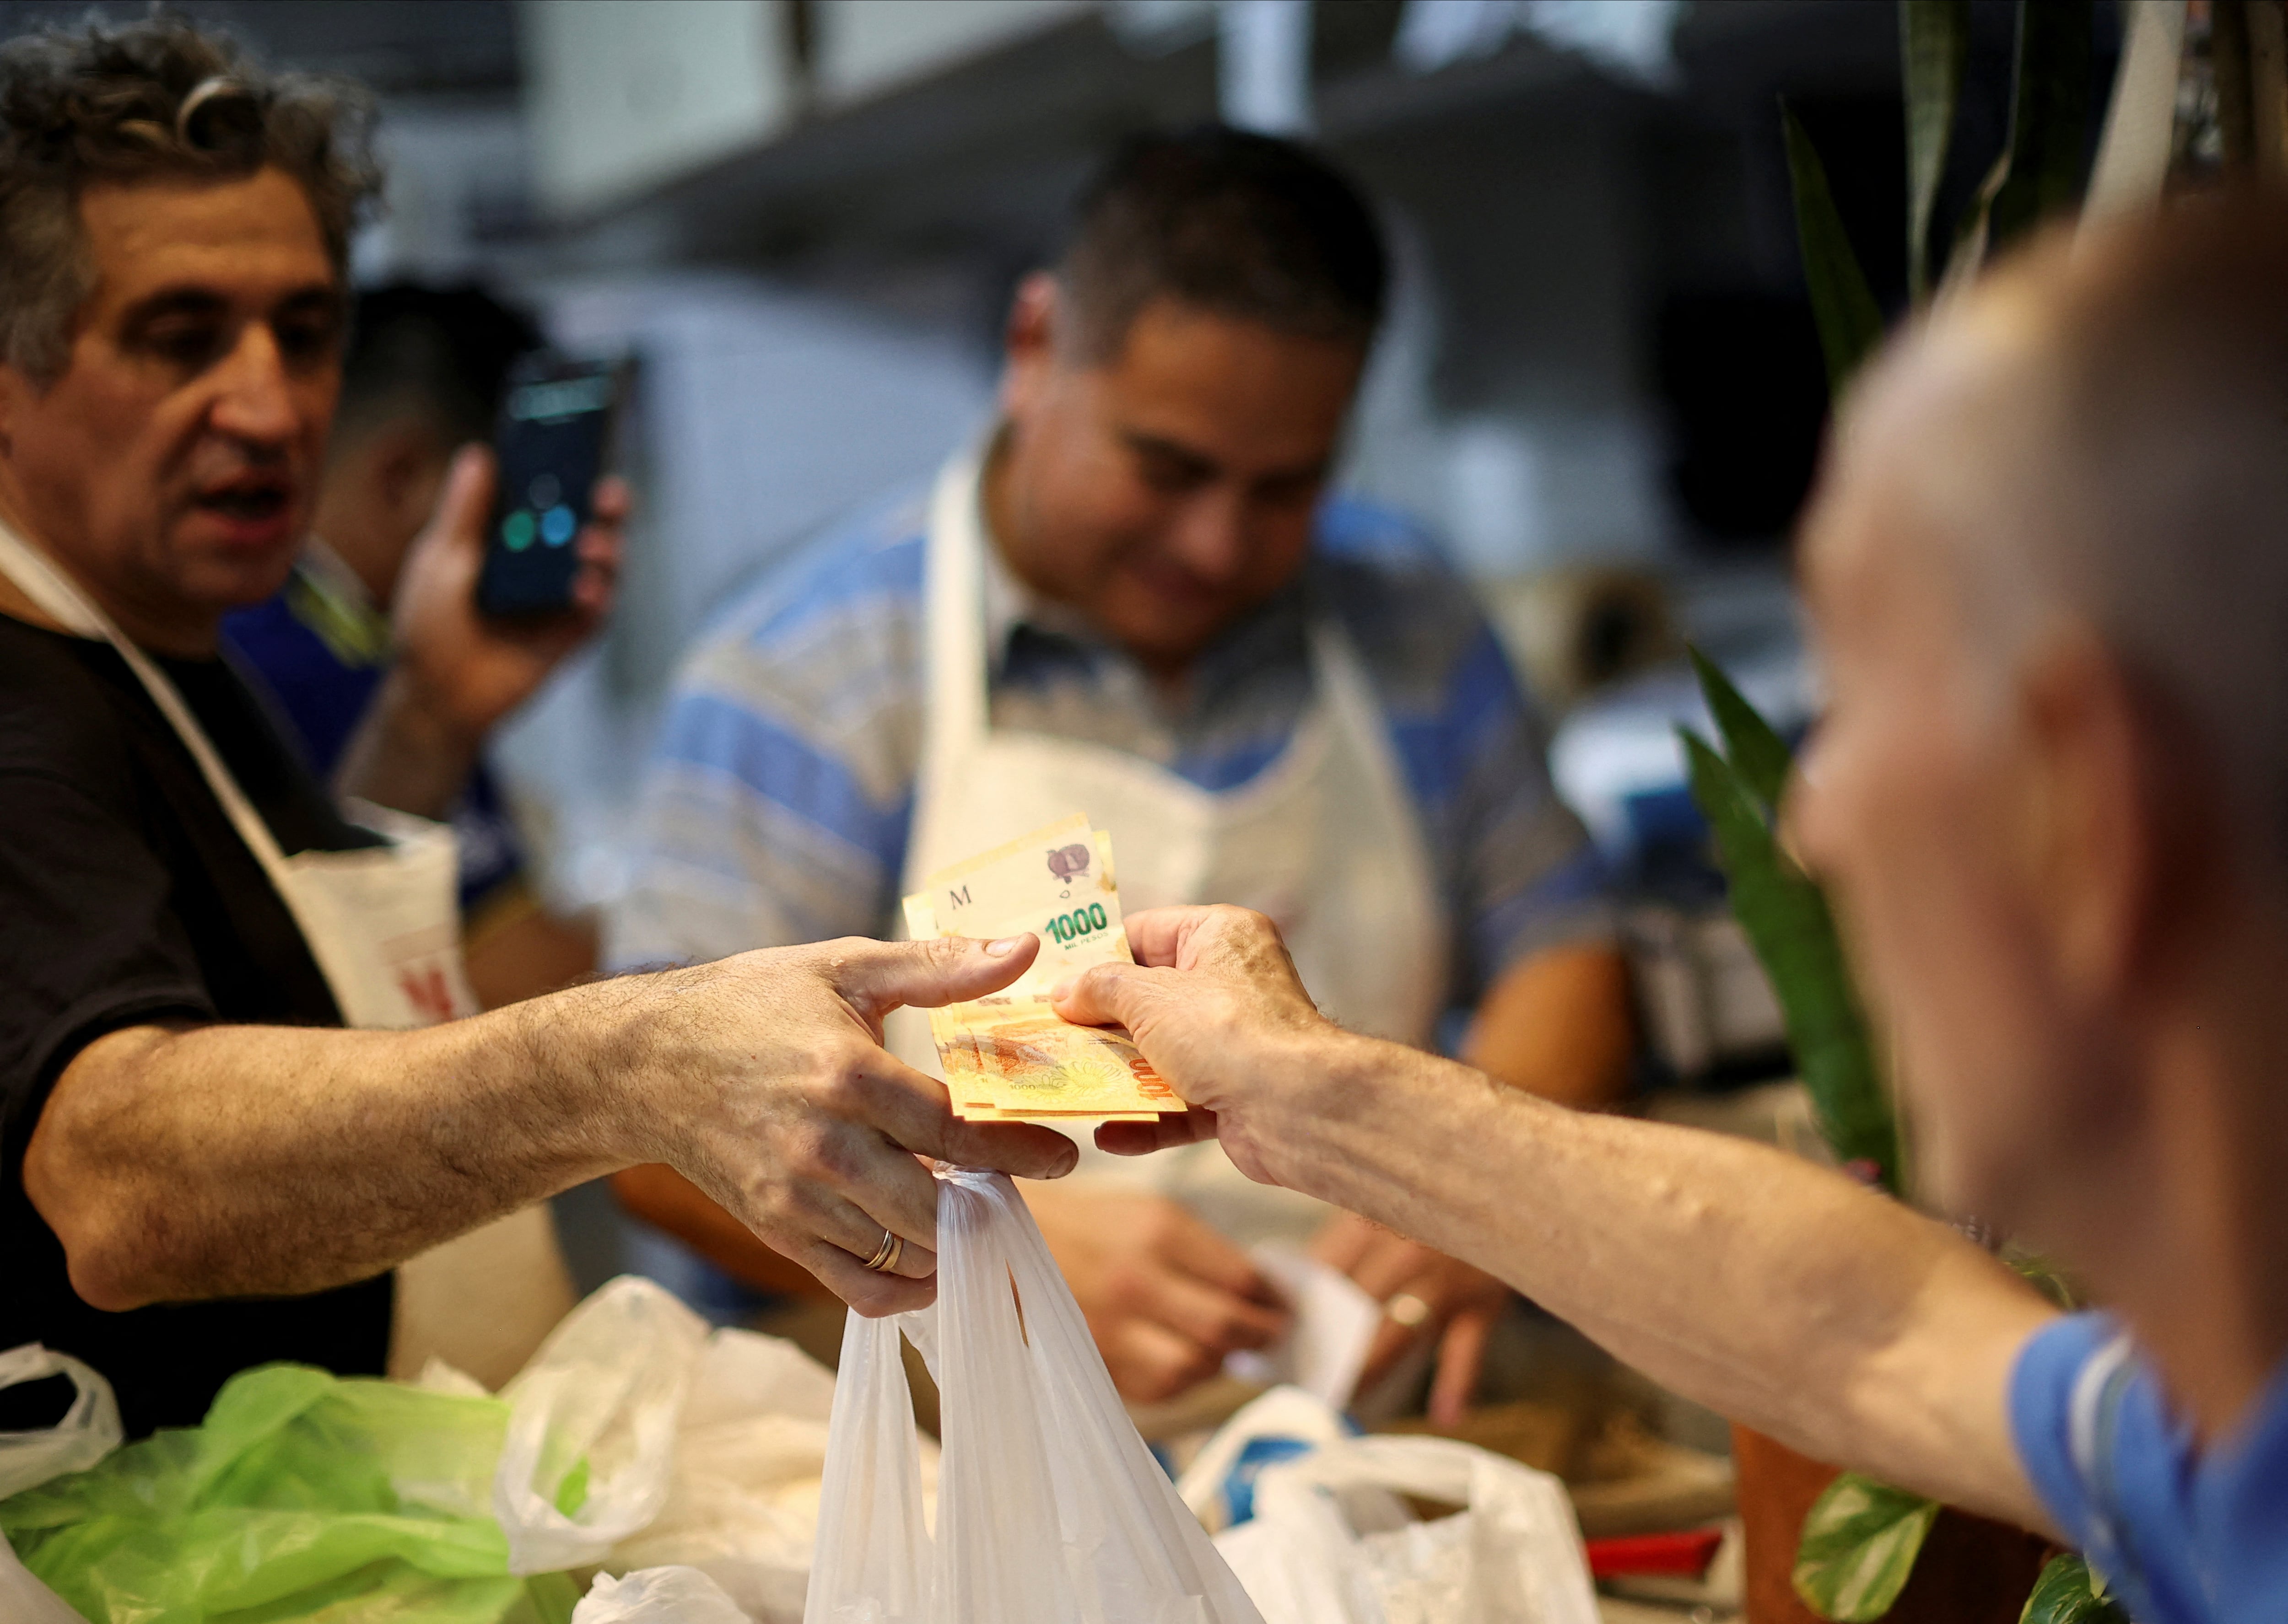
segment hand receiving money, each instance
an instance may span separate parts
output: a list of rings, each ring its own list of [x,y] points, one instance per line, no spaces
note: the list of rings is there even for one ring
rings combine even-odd
[[[1031,932],[1041,939],[1040,955],[1026,975],[997,994],[930,1011],[931,1026],[957,1115],[969,1121],[1157,1121],[1160,1115],[1184,1112],[1184,1104],[1118,1028],[1083,1027],[1064,1021],[1048,998],[1049,990],[1093,963],[1131,961],[1108,835],[1076,813],[988,852],[929,875],[925,890],[903,899],[910,934],[917,940],[957,936],[996,939]]]

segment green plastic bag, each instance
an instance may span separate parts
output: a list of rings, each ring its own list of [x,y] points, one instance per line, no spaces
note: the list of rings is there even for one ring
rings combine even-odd
[[[490,1512],[492,1477],[507,1425],[508,1406],[496,1398],[441,1394],[291,1365],[270,1365],[243,1372],[223,1387],[202,1427],[162,1432],[115,1453],[98,1465],[0,1501],[0,1525],[27,1567],[94,1624],[266,1624],[291,1619],[369,1624],[566,1624],[578,1593],[568,1576],[510,1577],[506,1542]]]

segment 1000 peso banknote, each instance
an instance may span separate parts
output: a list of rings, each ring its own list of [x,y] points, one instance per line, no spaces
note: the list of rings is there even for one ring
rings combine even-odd
[[[1042,939],[1037,961],[1012,987],[986,998],[930,1011],[932,1032],[957,1113],[968,1120],[1147,1119],[1187,1108],[1122,1031],[1076,1026],[1058,1016],[1046,994],[1055,984],[1092,963],[1132,959],[1122,924],[1108,836],[1076,814],[927,877],[925,890],[903,899],[910,935],[918,940],[943,934],[993,939],[1031,931]]]
[[[1124,1033],[1075,1025],[1061,1019],[1045,995],[989,998],[931,1011],[931,1026],[957,1113],[968,1120],[1038,1120],[1049,1118],[1150,1120],[1186,1107]]]

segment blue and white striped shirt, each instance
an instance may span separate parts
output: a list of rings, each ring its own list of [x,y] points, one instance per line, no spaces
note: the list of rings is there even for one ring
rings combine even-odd
[[[1454,923],[1452,1006],[1472,1005],[1501,972],[1529,951],[1609,931],[1594,852],[1549,784],[1540,729],[1497,638],[1464,585],[1418,529],[1384,511],[1338,498],[1324,504],[1303,581],[1221,635],[1197,662],[1180,707],[1170,707],[1130,655],[1054,614],[1027,615],[1004,575],[988,587],[992,725],[1108,745],[1153,761],[1211,791],[1243,785],[1284,749],[1312,699],[1305,599],[1330,606],[1353,638],[1383,709]],[[919,769],[926,683],[924,564],[926,495],[918,495],[830,535],[741,596],[680,673],[644,784],[632,888],[609,920],[606,958],[613,966],[710,960],[750,948],[892,931]]]

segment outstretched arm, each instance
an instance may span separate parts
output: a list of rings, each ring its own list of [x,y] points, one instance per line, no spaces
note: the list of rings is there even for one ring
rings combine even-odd
[[[2006,1269],[1946,1227],[1838,1176],[1761,1146],[1679,1128],[1565,1111],[1434,1056],[1345,1034],[1317,1017],[1268,922],[1235,909],[1181,909],[1132,915],[1127,930],[1140,964],[1096,966],[1066,990],[1065,1013],[1076,1020],[1122,1022],[1196,1112],[1159,1126],[1108,1125],[1106,1148],[1135,1152],[1212,1132],[1249,1176],[1319,1195],[1498,1274],[1657,1381],[1815,1456],[2035,1528],[2045,1519],[2012,1448],[2004,1404],[2016,1350],[2054,1311]]]
[[[763,1239],[864,1312],[881,1314],[927,1303],[934,1268],[935,1185],[916,1153],[1045,1177],[1068,1169],[1070,1145],[1044,1128],[957,1122],[941,1085],[897,1062],[878,1046],[881,1015],[895,1004],[974,997],[1005,984],[1032,956],[1017,944],[839,942],[752,954],[687,970],[600,982],[418,1032],[369,1032],[244,1026],[123,1028],[90,1043],[66,1066],[43,1110],[24,1159],[26,1192],[64,1244],[75,1287],[91,1304],[116,1311],[159,1301],[309,1292],[369,1277],[440,1241],[582,1181],[641,1161],[671,1163]],[[888,1229],[908,1241],[895,1277],[863,1268]]]

